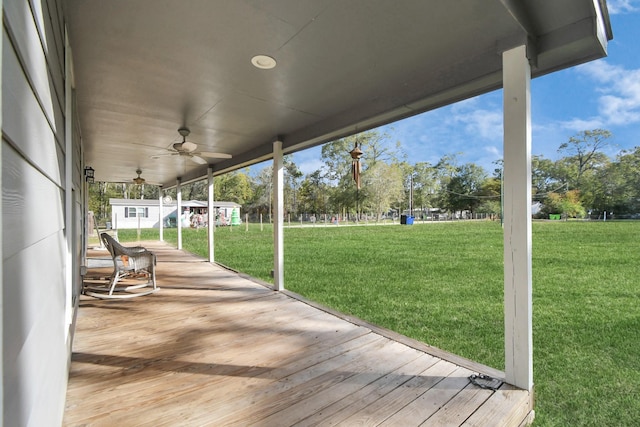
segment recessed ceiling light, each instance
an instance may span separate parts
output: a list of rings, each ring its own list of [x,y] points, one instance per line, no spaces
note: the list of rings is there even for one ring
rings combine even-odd
[[[256,67],[260,69],[273,69],[276,65],[276,60],[273,58],[269,56],[263,55],[255,55],[251,60],[252,64]]]

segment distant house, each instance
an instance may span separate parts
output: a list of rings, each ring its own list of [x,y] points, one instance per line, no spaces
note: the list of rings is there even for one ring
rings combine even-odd
[[[533,215],[537,215],[541,210],[543,206],[541,202],[537,201],[533,202],[532,201],[531,210],[531,214]]]
[[[109,200],[112,210],[111,228],[120,229],[151,228],[159,228],[160,214],[159,199],[113,199]],[[235,202],[215,201],[214,206],[218,225],[229,225],[234,208],[239,211],[241,206]],[[190,219],[195,215],[201,215],[200,225],[206,225],[207,217],[207,202],[191,200],[181,202],[183,210]],[[175,200],[163,202],[162,222],[164,227],[176,227],[177,205]]]

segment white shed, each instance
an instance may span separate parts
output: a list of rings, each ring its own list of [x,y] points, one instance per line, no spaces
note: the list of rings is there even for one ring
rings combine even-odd
[[[109,200],[112,210],[111,228],[119,229],[154,228],[159,228],[160,214],[160,204],[158,199],[118,199],[112,198]],[[173,227],[176,225],[177,209],[176,201],[164,201],[162,207],[162,219],[164,227]],[[232,209],[238,209],[241,207],[238,203],[223,201],[215,201],[214,206],[220,216],[222,225],[228,225],[232,214]],[[192,200],[181,203],[183,210],[188,210],[190,214],[202,214],[206,221],[207,206],[207,202],[202,201]]]

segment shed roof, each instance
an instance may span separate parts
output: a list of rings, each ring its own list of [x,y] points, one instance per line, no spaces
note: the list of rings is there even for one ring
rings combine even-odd
[[[124,199],[110,198],[109,202],[111,206],[127,206],[134,207],[141,206],[146,207],[159,206],[159,199]],[[191,200],[189,201],[182,201],[181,206],[184,207],[202,207],[206,208],[208,205],[206,201]],[[234,202],[224,201],[214,201],[213,203],[214,207],[218,208],[222,207],[229,208],[241,208],[240,204]],[[174,199],[169,201],[164,201],[163,206],[177,206],[177,203]]]

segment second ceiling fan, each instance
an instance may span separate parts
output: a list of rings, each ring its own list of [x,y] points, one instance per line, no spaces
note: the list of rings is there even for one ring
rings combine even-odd
[[[209,162],[204,158],[219,159],[229,159],[232,157],[230,154],[214,152],[197,151],[197,144],[186,140],[190,133],[189,129],[184,126],[177,130],[182,137],[182,142],[174,143],[166,154],[152,156],[154,159],[164,155],[178,155],[190,158],[193,162],[200,164],[206,164]]]

